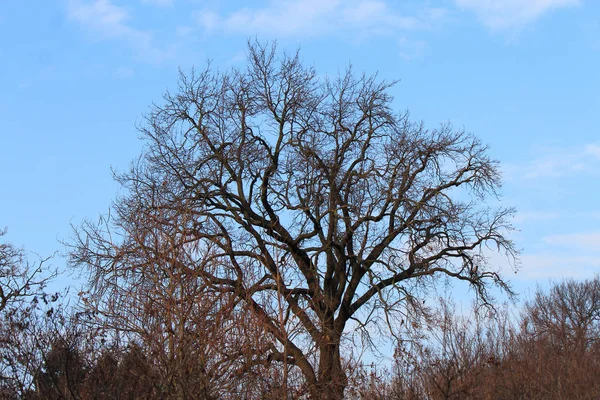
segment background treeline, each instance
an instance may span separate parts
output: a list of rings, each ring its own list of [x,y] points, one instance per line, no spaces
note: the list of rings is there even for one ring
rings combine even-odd
[[[0,399],[117,399],[306,398],[307,389],[302,377],[292,365],[262,357],[265,353],[278,354],[276,342],[262,327],[261,321],[244,312],[231,295],[212,292],[174,262],[161,270],[146,269],[143,275],[113,281],[102,294],[82,292],[67,306],[64,294],[49,294],[46,285],[53,275],[47,273],[46,260],[30,264],[22,251],[4,242],[0,248],[1,287],[0,362]],[[548,292],[539,290],[515,316],[507,308],[477,308],[468,316],[461,315],[444,299],[418,323],[412,323],[396,349],[392,368],[361,364],[352,357],[354,348],[347,346],[343,361],[349,381],[345,396],[349,398],[382,399],[588,399],[600,397],[600,277],[584,281],[567,280],[553,285]]]

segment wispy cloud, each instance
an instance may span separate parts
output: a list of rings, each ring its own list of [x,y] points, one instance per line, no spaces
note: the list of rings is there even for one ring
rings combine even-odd
[[[405,37],[402,37],[396,40],[400,51],[399,52],[400,57],[406,60],[411,60],[420,57],[424,52],[427,47],[427,43],[422,40],[411,40]]]
[[[536,246],[536,250],[532,252],[527,252],[521,256],[521,269],[518,274],[517,278],[530,279],[588,278],[600,272],[600,231],[587,231],[562,234],[550,235],[542,237]]]
[[[577,233],[554,235],[543,238],[543,241],[548,244],[565,248],[576,249],[590,250],[592,251],[596,249],[600,250],[600,232],[587,232],[583,233]]]
[[[600,254],[594,255],[568,255],[542,254],[526,254],[522,256],[522,269],[517,273],[517,278],[528,279],[549,279],[572,278],[582,279],[592,277],[600,272]]]
[[[565,7],[580,5],[580,0],[455,0],[457,6],[474,12],[481,21],[489,28],[493,30],[498,30],[518,28],[537,19],[543,14],[554,9]]]
[[[67,4],[67,15],[70,20],[79,24],[83,29],[91,31],[105,39],[116,39],[126,41],[141,56],[151,61],[158,62],[162,61],[168,54],[154,46],[152,35],[150,32],[140,30],[135,28],[128,23],[130,16],[128,10],[114,4],[109,0],[94,0],[90,1],[76,0],[69,0]]]
[[[388,34],[402,30],[411,30],[428,27],[434,20],[442,17],[444,12],[440,9],[427,9],[417,15],[403,15],[392,9],[386,2],[379,0],[361,0],[351,1],[331,0],[293,0],[287,1],[272,2],[269,6],[261,8],[245,8],[224,16],[212,11],[199,11],[196,15],[198,23],[208,32],[218,31],[228,33],[235,33],[247,35],[260,34],[281,37],[312,37],[333,32],[352,31],[355,35]]]
[[[596,145],[587,145],[584,150],[586,154],[590,155],[600,160],[600,146]]]
[[[560,218],[561,214],[557,212],[539,211],[528,211],[524,212],[518,211],[513,220],[516,223],[526,223],[524,222],[530,223],[534,222],[555,220]]]
[[[574,219],[575,218],[582,218],[588,221],[591,220],[596,219],[600,219],[600,210],[590,210],[592,211],[577,212],[573,214]]]
[[[149,40],[149,34],[130,27],[126,22],[129,17],[129,15],[126,9],[115,5],[109,0],[94,0],[90,2],[86,2],[81,0],[70,0],[68,3],[68,18],[79,23],[87,29],[91,29],[101,34],[106,37],[122,37],[137,41],[145,41]]]
[[[539,152],[538,156],[526,163],[516,164],[504,164],[503,168],[506,180],[509,181],[517,179],[522,180],[526,180],[552,178],[562,178],[572,176],[578,174],[600,174],[600,146],[593,144],[589,144],[584,146],[568,148],[567,147],[547,148]]]
[[[141,0],[142,3],[161,7],[166,7],[170,6],[174,4],[174,0]]]
[[[114,72],[114,74],[117,78],[121,79],[124,79],[134,77],[135,73],[134,69],[124,66],[120,66],[122,67],[118,67]]]

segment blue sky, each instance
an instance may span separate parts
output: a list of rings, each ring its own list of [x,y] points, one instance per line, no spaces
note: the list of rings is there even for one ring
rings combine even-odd
[[[502,163],[505,180],[501,202],[518,208],[514,238],[523,251],[521,271],[515,275],[506,269],[516,289],[521,292],[560,277],[586,278],[600,272],[600,73],[600,2],[588,0],[450,0],[446,1],[306,0],[249,2],[196,0],[66,0],[18,1],[0,0],[0,167],[2,171],[2,195],[0,199],[0,227],[8,226],[8,241],[45,256],[64,249],[58,240],[68,239],[73,224],[106,212],[119,189],[111,178],[111,168],[123,171],[142,149],[135,127],[152,102],[160,102],[164,90],[176,88],[177,70],[203,65],[208,58],[222,70],[243,63],[247,38],[278,41],[280,48],[291,50],[301,47],[303,60],[324,74],[334,74],[351,63],[357,71],[376,72],[384,79],[401,79],[393,91],[397,108],[411,110],[412,116],[432,127],[446,121],[475,134],[491,146],[490,153]],[[64,259],[56,257],[53,264],[63,266]]]

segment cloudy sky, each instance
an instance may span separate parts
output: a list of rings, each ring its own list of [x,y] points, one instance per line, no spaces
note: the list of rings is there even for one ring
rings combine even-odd
[[[119,187],[111,179],[111,168],[122,171],[141,150],[135,127],[152,102],[160,102],[164,90],[175,88],[178,68],[202,67],[209,58],[222,70],[243,63],[247,38],[278,41],[280,48],[293,50],[300,46],[303,60],[324,74],[334,74],[352,62],[354,69],[401,81],[393,90],[397,109],[410,109],[413,117],[433,128],[446,121],[475,134],[491,146],[491,154],[502,163],[505,182],[501,203],[517,207],[515,242],[523,250],[521,270],[515,275],[507,268],[516,289],[522,292],[561,277],[586,278],[600,271],[600,2],[589,0],[436,0],[423,1],[331,0],[232,1],[190,0],[64,0],[18,1],[0,0],[0,167],[2,171],[2,195],[0,199],[0,227],[8,226],[7,240],[45,256],[63,248],[58,241],[70,237],[70,225],[106,212]],[[60,267],[65,262],[59,255],[53,262]]]

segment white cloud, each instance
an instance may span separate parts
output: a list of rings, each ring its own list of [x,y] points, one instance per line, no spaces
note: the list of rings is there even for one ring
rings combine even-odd
[[[175,0],[141,0],[143,4],[147,4],[162,7],[167,7],[173,5],[174,1]]]
[[[420,57],[424,52],[427,46],[426,42],[422,40],[411,40],[404,37],[400,37],[402,38],[397,39],[397,43],[400,50],[399,56],[406,60],[411,60]]]
[[[559,256],[552,254],[526,254],[521,257],[522,267],[516,278],[531,279],[548,279],[575,278],[579,279],[590,278],[596,274],[600,273],[600,255],[586,255],[582,256],[574,255],[563,255]]]
[[[600,210],[590,210],[592,211],[577,212],[573,214],[574,219],[575,218],[582,218],[589,221],[589,220],[594,219],[600,219]]]
[[[223,24],[221,17],[216,13],[212,11],[202,11],[196,13],[196,19],[200,26],[204,28],[209,33],[213,31]]]
[[[600,146],[591,144],[592,145],[587,145],[585,148],[585,153],[589,154],[598,159],[600,159]]]
[[[549,236],[544,238],[543,241],[548,244],[555,246],[587,250],[600,249],[600,232],[589,232],[587,233],[578,233],[555,235]]]
[[[92,31],[104,38],[117,39],[124,40],[145,58],[154,61],[161,61],[166,57],[166,53],[158,49],[153,45],[151,33],[134,28],[127,23],[130,16],[127,10],[114,4],[109,0],[94,0],[90,1],[76,0],[69,0],[67,7],[67,14],[69,19],[81,25],[84,29]]]
[[[600,231],[580,232],[565,234],[550,235],[542,238],[535,252],[527,252],[521,256],[521,267],[516,278],[531,279],[554,279],[571,278],[582,279],[592,277],[600,272]]]
[[[177,26],[176,29],[176,35],[179,37],[186,37],[190,35],[193,31],[193,28],[189,26]]]
[[[225,18],[221,18],[215,15],[211,16],[212,27],[219,25],[226,31],[238,33],[266,33],[281,36],[290,36],[301,32],[305,34],[318,34],[327,27],[327,16],[333,13],[338,8],[339,0],[313,0],[303,1],[297,1],[279,2],[270,7],[259,9],[244,9],[237,11]]]
[[[527,163],[517,164],[512,164],[508,163],[503,165],[503,171],[507,181],[518,180],[526,180],[552,178],[562,178],[584,174],[591,175],[596,175],[600,173],[600,146],[589,144],[581,147],[565,147],[547,148],[539,152],[539,155]]]
[[[543,237],[528,246],[520,255],[516,268],[504,254],[496,252],[492,249],[484,249],[483,253],[487,258],[492,269],[496,268],[508,279],[545,281],[549,279],[561,279],[566,278],[585,279],[600,273],[600,232],[583,232],[559,235],[551,235]]]
[[[581,0],[454,0],[459,7],[473,11],[484,24],[491,29],[496,30],[517,28],[535,20],[544,13],[554,9],[578,5]]]
[[[561,214],[557,212],[552,212],[532,211],[524,212],[518,211],[514,218],[512,222],[518,223],[544,221],[555,220],[561,217]]]
[[[124,79],[133,77],[135,74],[135,70],[129,67],[121,66],[123,67],[118,67],[114,72],[115,76],[120,79]]]
[[[71,0],[68,4],[68,17],[73,20],[83,25],[87,28],[96,30],[106,36],[111,37],[134,37],[138,40],[144,39],[148,34],[136,30],[129,27],[125,22],[129,18],[128,13],[124,8],[114,5],[108,0],[95,0],[91,2],[85,2],[78,0]]]
[[[343,31],[352,31],[355,35],[376,34],[386,34],[401,30],[410,30],[427,27],[435,20],[440,18],[445,14],[439,9],[426,9],[418,16],[401,15],[390,8],[386,2],[378,0],[359,0],[342,2],[341,0],[290,0],[273,2],[268,6],[261,8],[245,8],[234,12],[226,16],[220,15],[212,11],[200,11],[195,14],[198,22],[206,31],[211,32],[217,30],[228,33],[235,33],[247,35],[263,34],[280,37],[301,36],[315,36],[328,33]]]
[[[357,26],[370,29],[416,29],[421,27],[422,23],[419,19],[413,16],[404,16],[398,15],[388,8],[385,2],[379,1],[362,1],[354,5],[351,4],[340,10],[341,12],[341,17],[340,21],[345,25]]]

